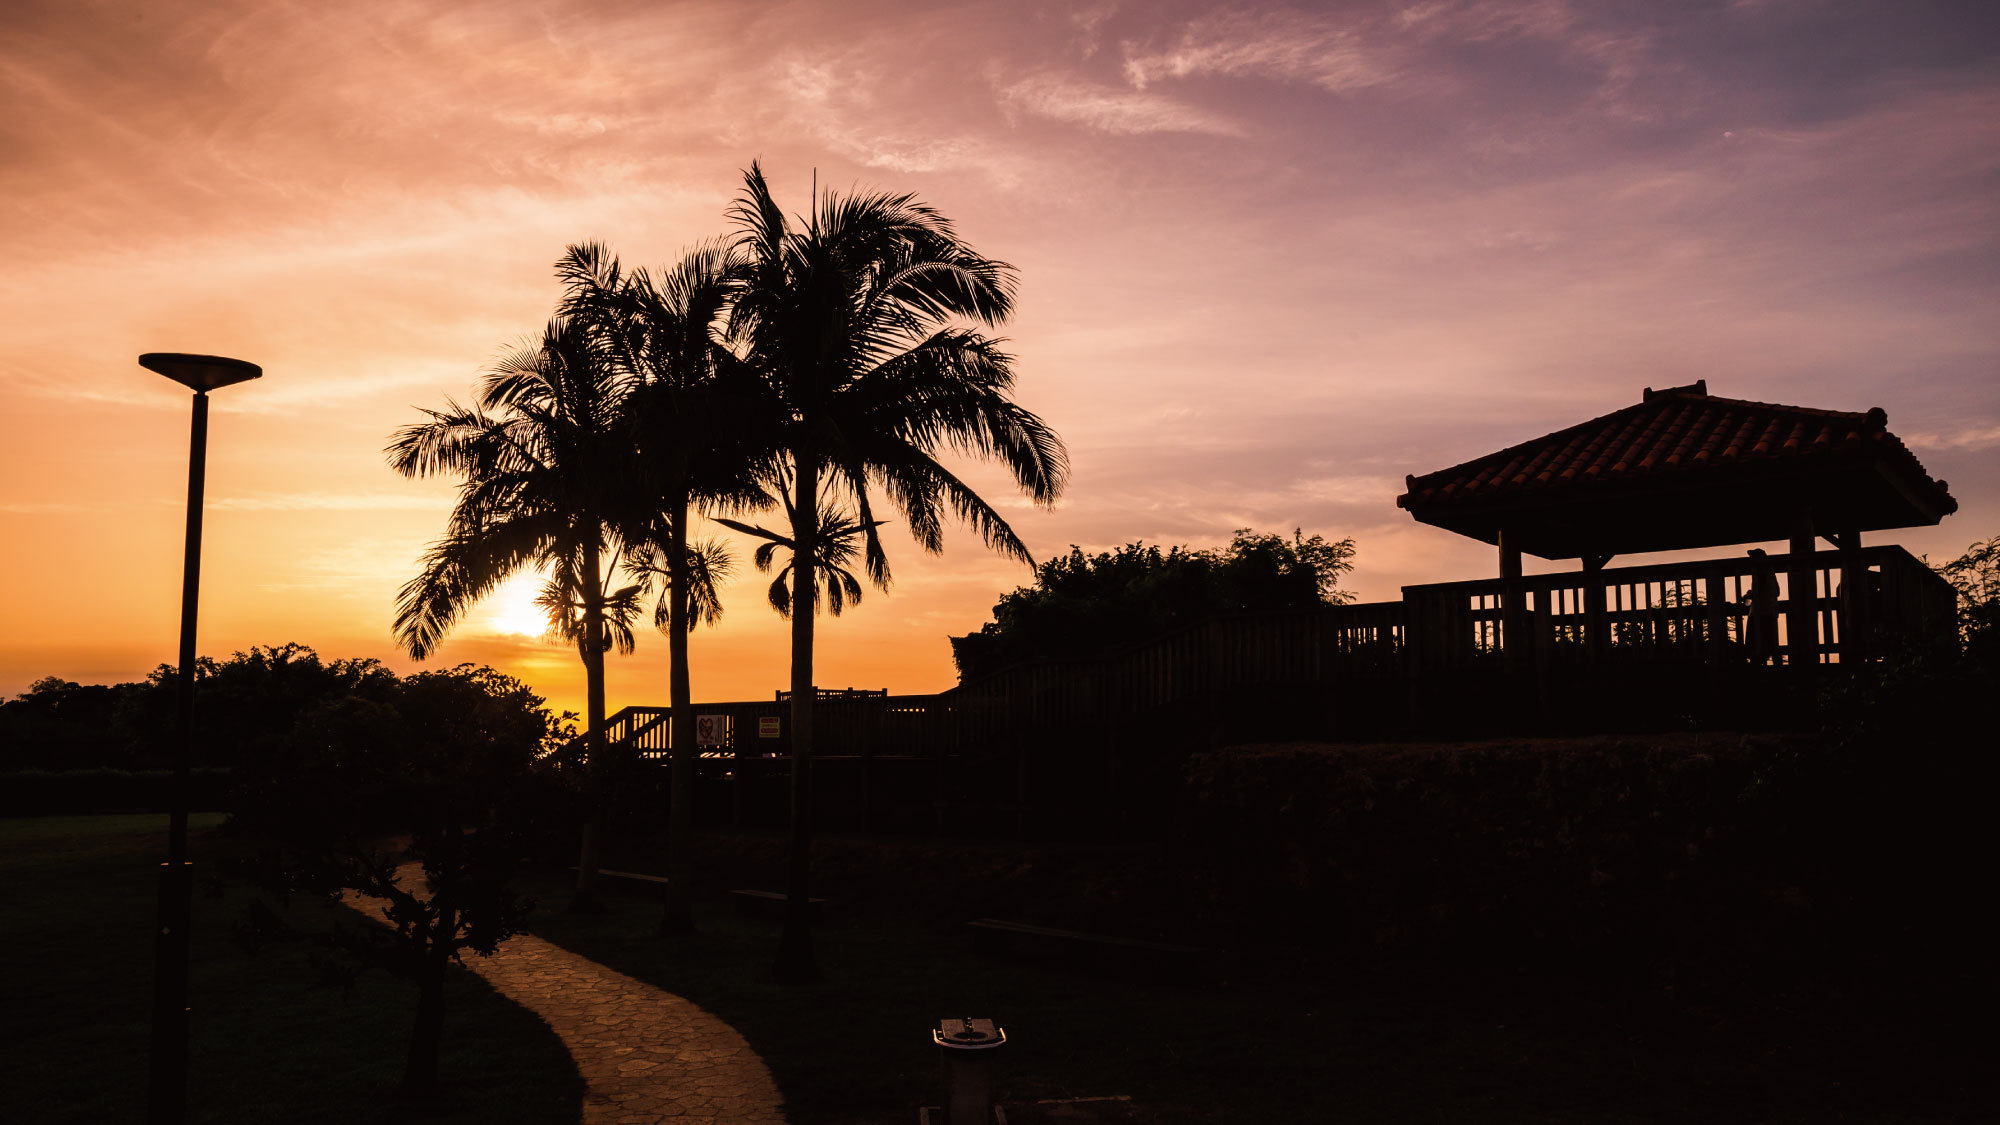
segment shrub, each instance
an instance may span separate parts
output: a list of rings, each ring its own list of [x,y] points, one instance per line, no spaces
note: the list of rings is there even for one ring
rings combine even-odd
[[[0,774],[0,815],[14,816],[112,812],[147,812],[168,810],[171,802],[172,771],[165,770],[128,770],[102,767],[70,770],[23,770]],[[190,805],[197,810],[223,809],[232,774],[227,769],[199,768],[190,771]]]

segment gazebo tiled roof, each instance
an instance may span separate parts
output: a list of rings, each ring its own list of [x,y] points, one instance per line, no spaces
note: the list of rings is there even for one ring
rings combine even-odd
[[[1550,559],[1710,546],[1787,538],[1804,511],[1821,529],[1846,532],[1935,523],[1958,507],[1942,482],[1932,480],[1912,452],[1886,428],[1885,411],[1847,412],[1711,397],[1704,382],[1645,392],[1642,403],[1439,471],[1407,477],[1407,492],[1396,501],[1417,519],[1492,543],[1507,526],[1524,550]]]

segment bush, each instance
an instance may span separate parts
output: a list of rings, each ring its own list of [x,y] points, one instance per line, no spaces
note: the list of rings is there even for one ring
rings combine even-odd
[[[1146,640],[1221,612],[1301,608],[1352,601],[1353,595],[1337,585],[1352,568],[1355,549],[1352,539],[1329,542],[1296,529],[1291,538],[1239,529],[1227,548],[1202,550],[1176,546],[1165,550],[1137,542],[1091,556],[1076,547],[1037,566],[1035,584],[1008,592],[993,608],[994,619],[972,634],[949,638],[961,683],[1024,661],[1090,659],[1117,645]]]

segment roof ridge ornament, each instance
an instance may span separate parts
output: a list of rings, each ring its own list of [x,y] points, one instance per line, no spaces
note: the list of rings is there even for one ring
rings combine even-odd
[[[1643,389],[1642,402],[1650,402],[1656,397],[1662,397],[1671,395],[1701,397],[1708,397],[1705,377],[1687,385],[1667,387],[1656,390],[1650,386]]]

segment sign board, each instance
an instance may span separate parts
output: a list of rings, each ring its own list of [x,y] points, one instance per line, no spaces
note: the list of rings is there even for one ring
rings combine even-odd
[[[696,747],[721,747],[727,744],[727,716],[718,714],[712,715],[696,715]]]
[[[780,737],[780,718],[776,716],[763,716],[758,719],[758,738],[763,739],[776,739]]]

